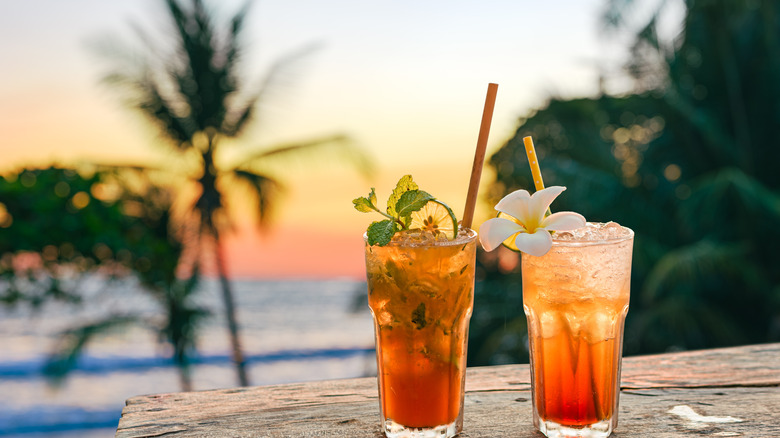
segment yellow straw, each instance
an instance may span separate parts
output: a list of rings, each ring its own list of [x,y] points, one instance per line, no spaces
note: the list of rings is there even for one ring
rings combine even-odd
[[[534,182],[535,188],[538,191],[544,189],[544,185],[538,161],[533,142],[532,137],[526,135],[523,139],[526,152],[531,170]]]
[[[523,138],[524,144],[532,174],[536,191],[544,189],[544,185],[538,160],[533,143],[532,137],[527,136]],[[548,207],[546,215],[551,215],[551,211]]]

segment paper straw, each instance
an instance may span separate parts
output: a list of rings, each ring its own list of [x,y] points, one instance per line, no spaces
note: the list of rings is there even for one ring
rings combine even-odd
[[[523,138],[523,141],[533,178],[536,191],[544,189],[544,185],[540,168],[533,142],[532,137],[527,136]],[[546,212],[546,216],[552,214],[549,207]]]
[[[474,214],[481,175],[490,128],[497,92],[498,84],[493,83],[489,83],[476,148],[465,207],[461,227],[471,228]]]
[[[527,136],[523,138],[523,141],[531,170],[535,188],[538,191],[544,189],[544,185],[537,156],[535,150],[532,138],[533,137]]]

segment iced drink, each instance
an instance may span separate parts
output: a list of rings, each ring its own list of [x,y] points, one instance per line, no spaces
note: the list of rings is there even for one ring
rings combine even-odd
[[[602,224],[588,223],[585,227],[569,232],[555,233],[552,249],[541,258],[522,253],[523,302],[528,324],[534,413],[534,425],[548,437],[607,437],[617,425],[617,419],[624,320],[628,310],[633,231],[614,223]]]
[[[476,231],[462,230],[455,240],[420,239],[421,233],[401,232],[386,246],[365,245],[369,305],[374,318],[381,417],[385,434],[390,437],[452,437],[462,430],[468,328],[473,306],[473,298],[476,246]]]

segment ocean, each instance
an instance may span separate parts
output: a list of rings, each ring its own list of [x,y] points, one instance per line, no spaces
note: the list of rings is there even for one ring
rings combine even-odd
[[[74,370],[61,383],[53,383],[44,377],[41,370],[63,330],[110,315],[141,315],[147,326],[159,322],[160,310],[156,302],[129,280],[110,282],[100,278],[89,278],[78,286],[86,298],[80,306],[51,302],[36,310],[25,307],[11,309],[0,307],[0,436],[11,438],[92,438],[113,437],[126,399],[138,395],[180,391],[178,374],[167,349],[159,343],[155,332],[140,324],[116,330],[89,343]],[[365,282],[335,279],[319,281],[302,280],[278,281],[234,280],[233,284],[251,385],[264,385],[376,375],[371,317],[365,302],[358,299],[366,292]],[[198,352],[192,371],[194,391],[238,386],[230,359],[228,334],[224,327],[219,290],[215,281],[204,280],[197,294],[197,302],[213,311],[199,329]]]

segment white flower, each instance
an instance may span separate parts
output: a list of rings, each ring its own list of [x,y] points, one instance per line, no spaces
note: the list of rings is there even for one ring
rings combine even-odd
[[[525,190],[518,190],[507,195],[496,204],[495,209],[515,219],[511,220],[500,217],[489,219],[480,226],[479,233],[479,239],[485,251],[492,251],[508,238],[514,237],[514,242],[518,249],[531,255],[541,256],[547,253],[552,245],[552,239],[550,231],[567,231],[585,226],[586,220],[582,215],[574,212],[558,212],[545,216],[550,205],[556,197],[562,193],[566,188],[561,186],[552,186],[538,191],[531,195]]]

